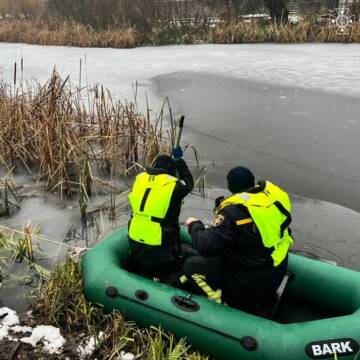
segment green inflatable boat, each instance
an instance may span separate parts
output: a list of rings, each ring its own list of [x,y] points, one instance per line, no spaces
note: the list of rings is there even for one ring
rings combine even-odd
[[[359,350],[360,336],[360,273],[323,262],[290,254],[289,263],[289,270],[293,275],[287,286],[274,318],[268,319],[246,313],[209,301],[204,297],[192,295],[174,287],[147,279],[123,269],[122,265],[128,256],[127,228],[122,228],[104,239],[85,254],[82,261],[82,271],[86,297],[92,302],[102,304],[107,312],[117,308],[128,318],[143,326],[158,325],[180,337],[185,337],[197,349],[209,354],[217,359],[266,360],[329,359],[356,359]],[[185,229],[181,229],[181,237],[184,242],[191,241]]]

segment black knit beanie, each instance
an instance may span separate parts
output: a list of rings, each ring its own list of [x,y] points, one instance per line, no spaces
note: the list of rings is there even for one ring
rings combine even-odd
[[[154,168],[166,170],[168,174],[173,175],[171,176],[176,176],[176,167],[175,160],[171,157],[167,155],[161,155],[157,157],[154,164]]]
[[[242,166],[238,166],[230,170],[227,176],[228,186],[229,191],[235,194],[243,191],[253,187],[255,186],[255,178],[252,172],[247,168]]]

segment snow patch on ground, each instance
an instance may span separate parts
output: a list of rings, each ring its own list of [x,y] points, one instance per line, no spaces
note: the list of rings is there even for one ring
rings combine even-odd
[[[35,348],[40,341],[44,346],[44,350],[51,354],[58,354],[61,348],[65,345],[66,341],[62,336],[59,329],[52,326],[40,325],[33,328],[31,336],[22,338],[19,341],[30,344]]]
[[[131,353],[127,353],[123,351],[122,351],[120,355],[120,360],[133,360],[135,359],[135,355]]]
[[[21,333],[32,332],[32,328],[29,326],[22,326],[16,325],[11,327],[11,331],[17,333]]]
[[[102,332],[101,331],[97,337],[92,336],[94,337],[87,338],[82,341],[82,344],[80,344],[77,350],[80,359],[84,359],[89,356],[93,353],[98,342],[103,336],[105,334]]]
[[[0,341],[1,341],[6,338],[7,339],[9,339],[8,331],[8,327],[0,327]]]
[[[31,333],[30,337],[24,337],[19,340],[22,342],[27,343],[35,347],[40,343],[44,345],[44,350],[51,354],[58,354],[63,346],[65,345],[66,341],[62,336],[59,329],[52,326],[39,325],[34,328],[27,326],[19,326],[19,318],[16,312],[6,307],[2,307],[0,310],[0,341],[6,339],[12,341],[20,341],[8,334],[11,332],[14,333]]]
[[[94,337],[94,336],[83,339],[77,349],[77,354],[78,352],[79,359],[85,359],[91,356],[95,350],[96,347],[99,342],[103,338],[104,334],[103,332],[100,332],[97,337]],[[135,359],[135,355],[131,353],[128,353],[124,351],[121,351],[120,355],[119,360],[133,360]]]
[[[0,307],[0,327],[7,327],[17,325],[19,324],[19,319],[15,311],[12,310],[6,307],[2,307],[1,309]]]
[[[9,334],[9,330],[11,327],[19,324],[19,319],[15,311],[12,310],[6,307],[2,307],[1,309],[0,307],[0,342],[4,339],[14,340]]]

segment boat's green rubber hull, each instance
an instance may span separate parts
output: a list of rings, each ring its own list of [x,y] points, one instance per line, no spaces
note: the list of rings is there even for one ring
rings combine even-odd
[[[197,296],[191,297],[201,307],[195,312],[183,311],[174,305],[171,299],[174,295],[182,296],[187,295],[184,291],[146,279],[121,268],[122,263],[128,256],[127,229],[123,228],[109,236],[86,253],[82,261],[82,268],[85,291],[88,300],[104,305],[106,310],[118,309],[141,326],[159,325],[180,337],[186,337],[193,346],[219,359],[236,359],[291,360],[315,358],[334,358],[329,349],[336,349],[339,359],[354,359],[360,338],[360,273],[325,263],[293,255],[289,259],[289,270],[295,275],[295,279],[288,284],[288,291],[300,299],[314,303],[340,313],[350,315],[327,319],[284,325],[232,309],[209,301],[205,298]],[[116,287],[119,295],[113,299],[105,293],[108,287]],[[134,294],[139,290],[145,291],[149,296],[145,301],[140,299]],[[186,232],[182,228],[182,240],[190,241]],[[308,353],[312,351],[317,356],[311,357],[304,352],[307,347]],[[254,339],[257,345],[256,350],[251,349]]]

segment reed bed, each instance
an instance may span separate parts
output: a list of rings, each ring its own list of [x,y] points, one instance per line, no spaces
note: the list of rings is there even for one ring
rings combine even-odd
[[[298,24],[277,24],[272,22],[264,23],[257,21],[248,22],[238,19],[222,21],[214,24],[206,21],[175,23],[177,22],[158,22],[146,33],[134,28],[112,28],[96,31],[88,25],[42,21],[21,20],[5,21],[0,21],[0,42],[21,42],[46,45],[64,45],[84,47],[100,47],[131,48],[136,46],[149,45],[182,44],[207,43],[223,44],[275,42],[286,43],[313,42],[330,42],[353,43],[360,42],[360,23],[356,22],[348,26],[343,33],[334,25],[326,21],[319,23],[315,19],[309,18],[301,20]]]
[[[40,286],[44,281],[49,280],[51,272],[40,264],[45,255],[33,242],[33,236],[37,235],[39,230],[38,227],[32,228],[28,225],[25,225],[21,237],[11,232],[5,231],[7,232],[0,231],[0,286],[5,288],[10,287],[17,286],[17,284],[26,285],[30,286],[33,289],[40,289]],[[13,265],[16,263],[22,263],[22,268],[21,273],[13,274]]]
[[[72,91],[68,78],[64,80],[55,71],[45,85],[35,85],[26,90],[15,89],[4,83],[0,83],[0,152],[2,165],[13,171],[23,168],[32,173],[39,174],[39,178],[46,183],[46,190],[59,193],[62,199],[75,193],[82,194],[80,207],[86,207],[93,186],[101,187],[100,176],[116,177],[130,174],[150,164],[159,153],[166,153],[169,149],[170,133],[162,127],[163,110],[156,119],[151,119],[150,110],[145,117],[137,110],[136,103],[129,102],[124,105],[120,102],[114,101],[110,93],[100,86],[96,86],[88,91],[85,101],[81,96],[79,90]]]
[[[342,34],[339,28],[327,22],[319,23],[314,19],[306,19],[296,24],[287,24],[279,25],[275,23],[263,24],[259,22],[249,22],[231,21],[222,23],[217,26],[212,28],[208,34],[208,41],[211,43],[222,43],[226,44],[245,43],[273,42],[286,43],[317,42],[334,42],[347,43],[360,42],[360,23],[354,23],[348,26]]]
[[[62,334],[74,337],[74,334],[82,333],[86,337],[94,336],[97,341],[96,351],[91,358],[112,359],[119,358],[122,351],[130,352],[140,359],[163,360],[177,359],[204,360],[209,358],[193,352],[183,339],[176,340],[173,335],[168,334],[157,328],[140,329],[131,322],[126,322],[123,316],[117,310],[110,314],[105,314],[102,308],[90,303],[85,299],[79,263],[68,258],[64,264],[58,266],[41,289],[39,296],[33,304],[34,317],[40,322],[54,325],[60,327]]]
[[[34,246],[32,238],[37,235],[39,231],[38,227],[31,228],[30,225],[27,224],[23,226],[22,236],[15,235],[14,233],[0,231],[0,250],[5,250],[9,256],[0,257],[3,261],[12,263],[15,262],[21,262],[26,261],[28,265],[37,264],[37,258],[44,256],[37,247]]]
[[[94,338],[96,343],[95,353],[86,359],[112,359],[121,358],[121,352],[130,352],[135,355],[135,359],[170,360],[176,359],[205,360],[209,358],[193,351],[184,339],[177,339],[172,335],[164,332],[158,328],[140,329],[132,322],[127,322],[118,310],[108,314],[104,313],[102,307],[90,303],[85,299],[82,281],[79,258],[69,256],[65,262],[58,265],[52,273],[40,265],[38,259],[45,255],[33,244],[32,236],[38,232],[38,228],[31,229],[28,225],[24,225],[23,236],[17,236],[12,233],[0,232],[0,285],[6,287],[13,281],[23,284],[30,285],[33,289],[28,296],[29,304],[33,311],[35,323],[53,325],[59,327],[63,336],[68,339],[67,355],[71,358],[79,358],[77,348],[79,344],[86,343],[86,339]],[[24,262],[24,268],[23,273],[16,276],[10,276],[7,272],[13,262]]]
[[[110,29],[99,31],[94,31],[91,26],[79,24],[74,24],[43,21],[27,20],[29,21],[19,20],[14,20],[10,21],[0,21],[0,42],[17,42],[33,44],[50,45],[60,45],[83,47],[103,47],[126,48],[131,48],[140,45],[138,35],[134,28],[130,27],[122,29]]]
[[[15,209],[19,209],[21,201],[17,190],[16,184],[12,180],[5,177],[4,179],[0,179],[0,216],[7,216],[12,214]]]

